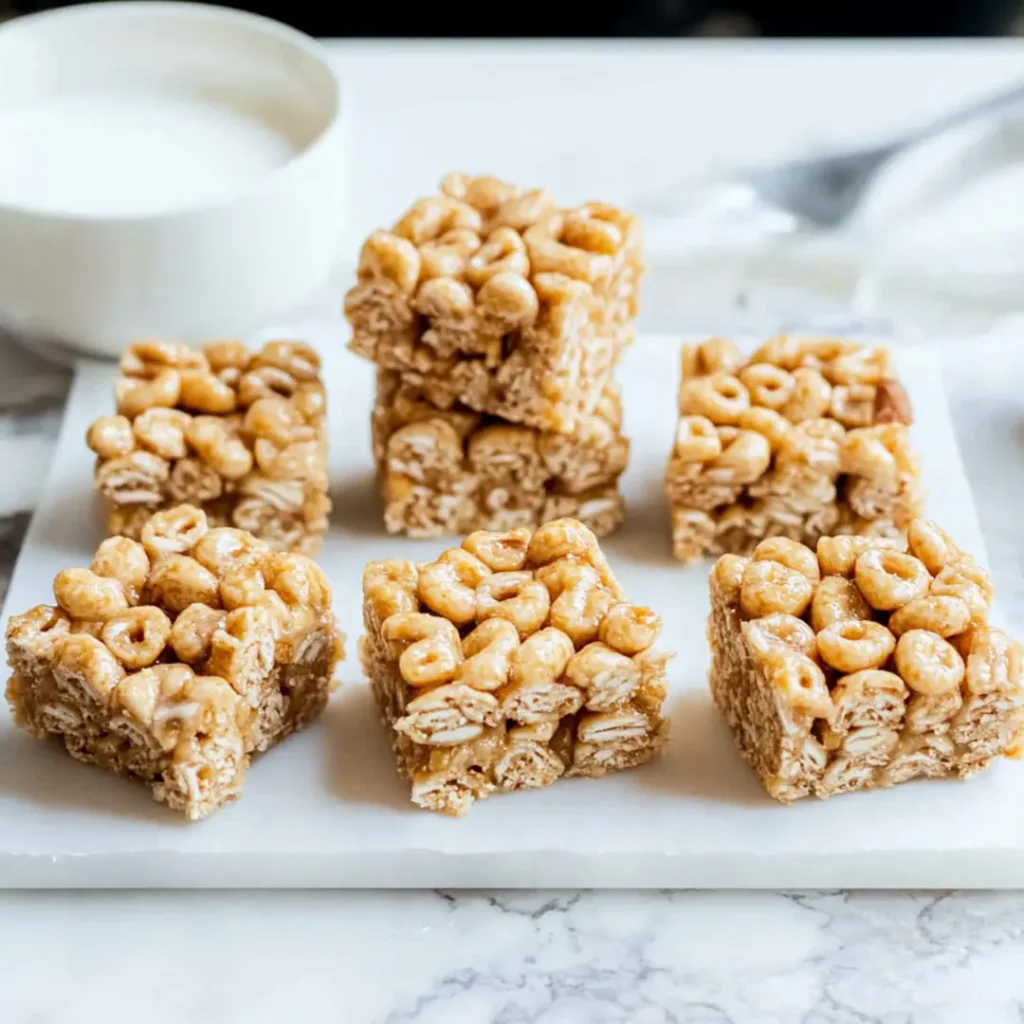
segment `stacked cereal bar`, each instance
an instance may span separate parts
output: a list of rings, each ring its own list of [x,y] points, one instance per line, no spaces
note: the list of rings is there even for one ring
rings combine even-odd
[[[398,373],[379,370],[372,424],[374,455],[382,488],[386,529],[414,536],[460,535],[480,530],[500,531],[569,516],[585,521],[598,535],[607,535],[621,520],[625,509],[616,482],[628,462],[629,444],[620,432],[621,408],[618,391],[608,384],[595,409],[580,420],[573,433],[559,433],[491,418],[460,405],[441,411],[425,399],[422,388],[403,381]]]
[[[303,555],[276,552],[244,530],[209,527],[204,512],[186,504],[154,515],[141,529],[141,542],[120,536],[102,541],[90,568],[62,570],[53,581],[56,606],[42,605],[9,619],[6,648],[12,672],[5,691],[17,724],[39,738],[56,735],[73,758],[145,780],[156,798],[193,819],[202,818],[239,795],[251,755],[267,749],[315,719],[324,709],[344,642],[331,611],[331,590],[321,570]]]
[[[369,563],[363,580],[365,636],[361,640],[361,658],[394,748],[400,774],[411,782],[414,804],[449,814],[464,814],[474,801],[498,791],[547,786],[561,776],[599,776],[651,760],[666,739],[667,725],[660,714],[665,696],[664,667],[669,656],[654,649],[661,621],[651,610],[627,603],[591,531],[576,520],[564,519],[545,524],[532,534],[523,527],[506,533],[478,532],[425,566],[398,560]]]
[[[626,459],[613,372],[632,336],[641,266],[641,231],[634,216],[597,202],[569,210],[557,208],[546,191],[518,189],[495,178],[452,174],[442,182],[441,195],[419,201],[389,230],[371,234],[361,253],[357,282],[346,295],[345,309],[353,334],[350,348],[377,365],[378,395],[374,413],[375,448],[387,509],[387,529],[422,536],[536,525],[569,512],[604,534],[617,525],[623,514],[615,486]]]
[[[665,482],[671,507],[674,554],[683,562],[718,553],[748,554],[763,537],[781,536],[812,545],[821,536],[842,534],[901,537],[920,506],[918,467],[908,439],[912,412],[907,394],[895,378],[890,351],[838,339],[779,337],[767,342],[745,361],[734,344],[718,338],[684,348],[678,401],[679,421]]]
[[[909,524],[908,544],[877,538],[844,536],[819,539],[816,552],[782,536],[760,542],[750,559],[730,554],[719,558],[710,576],[711,608],[708,631],[712,654],[710,688],[744,755],[773,797],[788,802],[810,794],[825,797],[861,788],[892,785],[918,777],[968,776],[984,768],[994,756],[1018,756],[1024,724],[1024,683],[1020,645],[986,623],[992,595],[991,578],[935,524],[917,518]]]
[[[139,539],[144,522],[156,511],[188,502],[203,508],[213,524],[244,528],[277,549],[315,554],[326,530],[330,509],[326,465],[327,454],[326,407],[318,355],[300,342],[274,341],[254,353],[237,341],[219,341],[197,350],[169,342],[144,342],[133,345],[124,354],[116,387],[117,415],[98,418],[88,430],[87,442],[97,456],[95,483],[105,502],[109,534]]]

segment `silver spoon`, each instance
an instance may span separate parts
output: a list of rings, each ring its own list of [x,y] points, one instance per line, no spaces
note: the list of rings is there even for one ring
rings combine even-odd
[[[887,143],[853,151],[797,160],[775,167],[740,172],[731,176],[733,180],[749,186],[762,201],[795,217],[804,230],[836,229],[850,218],[876,173],[894,156],[942,133],[986,114],[1024,102],[1024,83],[984,97]]]

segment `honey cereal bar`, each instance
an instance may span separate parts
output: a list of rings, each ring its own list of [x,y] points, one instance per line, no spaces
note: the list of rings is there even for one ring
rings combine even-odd
[[[675,557],[686,562],[714,553],[749,554],[761,539],[780,535],[813,546],[819,537],[842,534],[901,537],[921,506],[918,465],[910,443],[911,405],[905,390],[895,378],[891,351],[841,339],[780,337],[769,340],[746,361],[732,342],[718,338],[683,348],[678,408],[680,417],[666,476]]]
[[[156,799],[194,819],[203,818],[239,795],[250,759],[314,720],[324,710],[344,641],[331,610],[331,589],[321,570],[304,555],[271,551],[267,544],[236,528],[210,528],[203,510],[187,505],[156,513],[141,529],[141,542],[117,535],[102,542],[89,569],[64,569],[53,581],[56,606],[40,605],[9,620],[6,638],[11,675],[5,692],[17,724],[38,738],[56,736],[73,758],[146,781]]]
[[[411,783],[413,803],[424,808],[458,816],[467,812],[474,801],[499,791],[548,786],[561,776],[599,776],[638,765],[653,758],[666,739],[664,667],[670,655],[654,650],[661,623],[653,611],[627,602],[591,531],[574,519],[562,519],[531,531],[522,527],[505,533],[477,532],[427,565],[398,560],[369,563],[363,577],[365,635],[360,642],[361,659],[393,746],[400,774]]]
[[[315,555],[326,532],[331,503],[328,495],[326,406],[318,356],[307,344],[274,340],[255,353],[236,341],[215,341],[198,350],[167,341],[135,343],[124,354],[116,387],[117,415],[100,417],[89,428],[86,441],[96,455],[95,483],[106,508],[108,534],[139,538],[144,524],[155,511],[189,502],[204,509],[211,523],[247,530],[277,549]]]
[[[621,409],[618,390],[609,384],[594,411],[581,420],[573,434],[558,434],[490,418],[458,405],[441,411],[424,399],[420,388],[403,382],[398,374],[378,370],[376,401],[372,416],[373,449],[385,505],[384,518],[387,531],[417,537],[463,535],[478,530],[504,531],[520,526],[535,527],[547,521],[571,516],[584,522],[599,536],[605,536],[621,523],[625,508],[616,484],[628,461],[629,443],[620,433]]]
[[[350,349],[385,369],[398,371],[441,409],[458,401],[474,410],[544,430],[568,433],[594,408],[632,335],[641,271],[642,232],[637,218],[608,204],[592,203],[573,209],[559,209],[546,191],[517,188],[492,177],[452,174],[443,179],[440,196],[418,200],[389,231],[375,231],[363,245],[356,282],[345,298],[345,311],[353,332]]]
[[[1024,725],[1024,687],[1021,646],[987,622],[992,593],[991,578],[934,523],[915,518],[909,525],[909,544],[890,539],[847,536],[821,538],[816,552],[784,536],[762,540],[749,558],[728,554],[718,559],[710,575],[711,608],[708,631],[712,654],[710,689],[743,754],[773,797],[786,803],[808,795],[826,797],[858,789],[893,785],[919,777],[970,776],[1000,755],[1018,757]]]

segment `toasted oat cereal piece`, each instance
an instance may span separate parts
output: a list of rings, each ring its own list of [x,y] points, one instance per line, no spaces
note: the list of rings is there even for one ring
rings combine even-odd
[[[667,738],[667,723],[662,717],[667,655],[654,649],[662,623],[652,610],[629,603],[611,572],[593,533],[576,520],[562,519],[531,530],[475,533],[425,566],[399,560],[369,563],[363,576],[365,636],[360,641],[361,658],[394,749],[399,773],[411,783],[414,804],[455,816],[466,813],[474,801],[498,791],[547,786],[561,776],[597,776],[639,765],[654,757]]]
[[[277,552],[245,531],[223,527],[211,529],[203,510],[187,505],[155,514],[141,529],[141,542],[117,535],[101,543],[91,567],[64,570],[54,579],[55,606],[42,604],[9,620],[6,637],[11,674],[5,692],[17,724],[38,738],[58,737],[73,758],[146,781],[156,798],[193,820],[204,817],[239,795],[250,759],[314,720],[325,707],[344,642],[331,609],[331,590],[321,570],[305,555]]]
[[[628,461],[629,443],[620,433],[621,411],[618,390],[610,385],[592,414],[582,418],[573,434],[557,434],[484,416],[457,405],[441,411],[425,400],[421,389],[401,381],[398,374],[378,370],[376,403],[371,417],[374,453],[384,504],[384,521],[388,532],[420,537],[463,535],[477,530],[507,530],[520,526],[535,527],[550,520],[571,517],[581,520],[599,536],[608,535],[622,520],[625,506],[616,484]]]
[[[708,631],[712,654],[710,689],[742,752],[773,797],[786,803],[808,795],[825,797],[857,789],[891,785],[919,777],[970,776],[998,756],[1018,757],[1024,732],[1024,684],[1021,645],[987,623],[992,591],[990,577],[935,524],[915,518],[908,526],[909,547],[876,538],[848,536],[821,538],[816,552],[788,538],[770,538],[757,545],[749,558],[727,553],[718,559],[710,575],[711,610]]]
[[[684,346],[676,435],[666,472],[666,488],[671,510],[674,555],[685,563],[713,553],[749,554],[761,539],[780,535],[813,546],[821,536],[844,534],[901,538],[922,504],[918,464],[910,443],[911,406],[906,392],[896,379],[890,351],[840,339],[780,337],[768,341],[746,361],[732,342],[716,338],[695,346]]]
[[[138,538],[143,525],[155,511],[189,502],[204,509],[212,525],[237,527],[252,532],[275,549],[314,555],[326,530],[331,503],[328,495],[326,405],[318,354],[302,342],[272,341],[255,353],[236,341],[213,341],[199,350],[168,342],[137,342],[124,353],[116,389],[117,414],[98,418],[88,429],[87,442],[96,455],[95,483],[107,511],[108,534]]]
[[[353,331],[351,350],[423,388],[430,402],[443,409],[457,402],[477,411],[544,430],[568,434],[595,406],[632,335],[642,264],[640,222],[630,214],[597,201],[572,209],[558,208],[547,191],[521,189],[492,177],[451,174],[443,180],[440,195],[417,201],[389,231],[375,231],[362,246],[357,281],[345,297],[345,312]]]

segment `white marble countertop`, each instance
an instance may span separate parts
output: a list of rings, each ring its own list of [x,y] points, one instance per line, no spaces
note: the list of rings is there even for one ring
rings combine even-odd
[[[453,893],[416,892],[166,893],[0,893],[0,1020],[5,1024],[70,1024],[117,1019],[130,1009],[150,1022],[318,1021],[452,1024],[1003,1024],[1024,1019],[1024,897],[1007,893]],[[452,167],[495,171],[520,180],[542,182],[569,199],[598,194],[636,207],[651,220],[671,216],[681,182],[728,166],[749,165],[883,137],[968,98],[1014,81],[1024,63],[1022,43],[791,44],[697,41],[648,44],[333,44],[357,103],[354,239],[379,224]],[[0,460],[6,485],[0,498],[0,589],[4,589],[49,455],[67,382],[67,372],[0,346]],[[1006,481],[974,465],[966,454],[992,556],[1007,586],[1020,586],[1019,511],[998,502]],[[954,401],[958,427],[970,421],[973,431],[1004,429],[1016,406],[1012,378],[994,396],[978,366],[963,362]],[[649,297],[645,315],[663,327],[670,294]],[[758,295],[730,294],[731,282],[721,287],[733,310],[757,305]]]
[[[1024,1000],[1024,896],[1004,894],[694,893],[452,893],[237,893],[220,894],[58,893],[8,895],[0,905],[4,952],[0,967],[0,1008],[5,1024],[74,1024],[125,1020],[129,1012],[148,1022],[403,1024],[1009,1024],[1019,1022]]]

